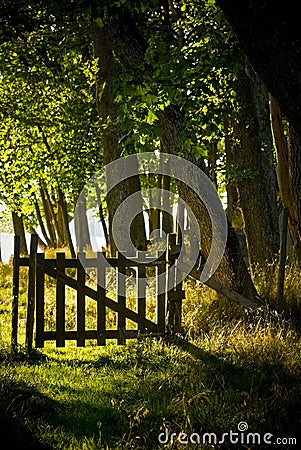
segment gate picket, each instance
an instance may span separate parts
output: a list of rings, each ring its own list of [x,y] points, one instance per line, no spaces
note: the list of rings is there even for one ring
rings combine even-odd
[[[105,257],[105,252],[101,253],[97,253],[97,292],[96,296],[97,304],[97,345],[105,345],[106,320],[106,292],[105,288],[106,284],[106,268],[103,266],[101,257]]]
[[[56,279],[56,347],[65,347],[65,284],[59,276]],[[56,263],[57,273],[60,274],[60,273],[65,274],[65,253],[56,253]]]
[[[77,269],[77,346],[85,346],[85,281],[86,277],[85,268],[82,263],[85,263],[85,253],[79,253],[77,261],[78,262]]]
[[[39,348],[44,347],[44,336],[45,314],[44,291],[45,279],[44,264],[45,256],[42,252],[37,255],[37,267],[36,276],[37,280],[36,287],[36,347]]]
[[[125,268],[125,256],[119,251],[117,257],[118,262],[117,275],[117,288],[118,310],[117,320],[118,338],[118,344],[125,344],[125,334],[124,334],[126,327],[126,317],[125,313],[126,301],[126,292],[125,273],[126,275]]]

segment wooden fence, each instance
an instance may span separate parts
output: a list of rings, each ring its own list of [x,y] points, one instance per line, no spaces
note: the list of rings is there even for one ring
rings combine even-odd
[[[106,257],[105,253],[98,253],[92,257],[87,257],[85,253],[78,254],[76,258],[66,258],[65,253],[57,253],[55,259],[45,258],[45,254],[37,252],[38,244],[38,235],[31,235],[30,252],[28,257],[20,257],[20,237],[15,236],[13,283],[12,328],[12,343],[15,348],[18,343],[19,301],[19,288],[20,266],[28,267],[28,291],[26,325],[26,345],[28,349],[32,349],[35,329],[35,347],[43,347],[45,341],[54,340],[58,348],[64,346],[66,340],[75,340],[78,346],[84,346],[86,340],[91,339],[96,340],[97,345],[105,345],[107,339],[115,339],[118,344],[125,344],[127,339],[138,338],[144,336],[162,336],[167,333],[174,334],[181,332],[181,318],[182,300],[185,295],[182,287],[182,283],[177,280],[178,275],[176,265],[180,247],[176,242],[176,234],[168,235],[167,248],[158,259],[147,258],[147,252],[137,252],[135,257],[128,258],[119,252],[116,258]],[[55,280],[56,292],[55,305],[55,330],[45,330],[45,275]],[[156,275],[156,320],[151,320],[146,317],[147,301],[146,295],[147,267],[154,267]],[[76,330],[66,330],[66,289],[67,285],[76,292]],[[136,274],[137,304],[135,309],[130,309],[127,304],[125,277],[121,275],[129,270]],[[116,301],[107,296],[106,279],[106,266],[101,263],[105,260],[110,266],[116,268]],[[94,330],[86,329],[86,308],[85,304],[88,297],[96,302],[96,326]],[[117,329],[107,329],[106,310],[115,311],[117,318]],[[95,289],[87,284],[86,267],[94,270],[97,283]],[[127,319],[135,323],[137,329],[127,329]],[[71,267],[77,276],[71,276],[66,273]],[[164,286],[172,286],[168,291]]]

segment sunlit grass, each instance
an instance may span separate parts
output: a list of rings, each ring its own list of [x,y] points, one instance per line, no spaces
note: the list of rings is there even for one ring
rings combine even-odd
[[[237,429],[237,424],[243,420],[247,422],[251,431],[262,433],[272,433],[276,436],[295,436],[299,438],[299,426],[301,419],[301,346],[299,329],[291,318],[290,308],[299,293],[299,279],[294,272],[287,272],[286,296],[288,300],[287,313],[283,316],[263,308],[255,312],[248,312],[218,296],[206,286],[199,286],[192,280],[185,282],[186,298],[183,303],[183,324],[186,341],[172,341],[147,339],[140,342],[130,341],[127,346],[110,345],[98,347],[89,342],[86,348],[77,348],[75,342],[67,342],[65,348],[55,349],[55,343],[47,343],[44,349],[27,355],[23,347],[14,355],[10,350],[11,266],[1,266],[1,304],[0,437],[7,436],[12,440],[22,439],[23,448],[80,449],[158,449],[158,433],[166,427],[173,432],[222,433]],[[74,315],[75,294],[68,291],[69,315]],[[26,298],[26,282],[21,278],[21,304]],[[258,290],[264,293],[264,280],[258,279]],[[164,448],[184,448],[179,443],[169,444]],[[129,294],[129,305],[135,308],[135,297]],[[47,283],[50,302],[53,285]],[[213,447],[201,445],[197,448],[208,449]],[[90,325],[94,327],[92,311]],[[270,286],[271,292],[275,292],[275,286]],[[188,449],[196,446],[185,445]]]

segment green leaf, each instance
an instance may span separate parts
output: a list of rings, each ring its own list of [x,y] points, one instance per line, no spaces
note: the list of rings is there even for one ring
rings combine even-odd
[[[157,120],[158,120],[158,118],[156,114],[155,114],[153,110],[149,110],[148,112],[148,116],[147,117],[146,122],[151,125]]]

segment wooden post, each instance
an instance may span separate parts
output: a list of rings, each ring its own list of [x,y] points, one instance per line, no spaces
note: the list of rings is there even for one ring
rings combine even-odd
[[[156,286],[157,316],[157,320],[158,332],[164,334],[166,330],[165,315],[166,317],[166,280],[168,265],[163,263],[156,266]]]
[[[183,289],[183,281],[182,281],[184,277],[182,272],[179,267],[178,261],[179,253],[178,253],[176,255],[177,261],[176,270],[176,274],[175,285],[176,283],[175,292],[175,317],[174,319],[175,333],[181,333],[182,331],[182,301],[185,297],[185,292]],[[181,251],[182,250],[176,249],[177,252]]]
[[[97,345],[105,345],[106,339],[105,335],[106,329],[106,308],[105,304],[106,290],[105,288],[106,284],[106,269],[102,263],[102,256],[105,257],[107,252],[103,252],[101,257],[101,253],[97,253]]]
[[[29,266],[28,281],[28,300],[27,309],[26,332],[26,344],[27,350],[29,353],[32,349],[33,340],[34,318],[35,301],[36,287],[36,261],[38,242],[38,237],[36,234],[32,234],[30,244]]]
[[[56,268],[57,272],[56,287],[56,347],[65,347],[65,282],[61,279],[60,274],[65,275],[65,253],[56,253]]]
[[[177,209],[177,227],[176,231],[177,237],[177,243],[180,244],[181,244],[183,239],[184,223],[184,219],[185,209],[184,202],[179,198]]]
[[[277,295],[276,308],[278,312],[282,312],[284,307],[284,287],[285,275],[286,253],[287,239],[288,217],[288,212],[286,208],[283,209],[282,226],[281,246],[280,250],[279,265],[278,280]]]
[[[144,320],[146,316],[146,267],[143,265],[138,265],[137,270],[137,310],[139,318],[138,327],[139,333],[145,333],[146,329],[144,324]],[[142,258],[140,257],[146,253],[144,252],[138,252],[138,261]]]
[[[175,332],[174,327],[175,312],[174,289],[175,285],[176,269],[175,265],[176,257],[174,253],[174,249],[176,245],[176,234],[168,234],[167,245],[166,258],[168,270],[167,281],[167,326],[168,330],[172,335]]]
[[[81,346],[81,347],[85,346],[85,277],[85,267],[81,264],[85,262],[85,253],[82,252],[78,254],[77,261],[77,346]]]
[[[44,333],[45,313],[44,286],[45,280],[44,263],[45,255],[42,253],[37,254],[36,277],[36,347],[39,348],[44,347]]]
[[[125,344],[126,342],[125,338],[126,320],[125,311],[124,309],[126,305],[126,293],[125,272],[126,274],[125,267],[125,256],[120,252],[118,252],[118,256],[117,279],[117,287],[118,309],[117,325],[118,331],[118,344]]]
[[[17,350],[18,342],[18,317],[19,295],[19,288],[20,266],[20,236],[14,236],[14,247],[13,270],[13,291],[12,314],[12,330],[11,339],[12,347],[13,351]]]

